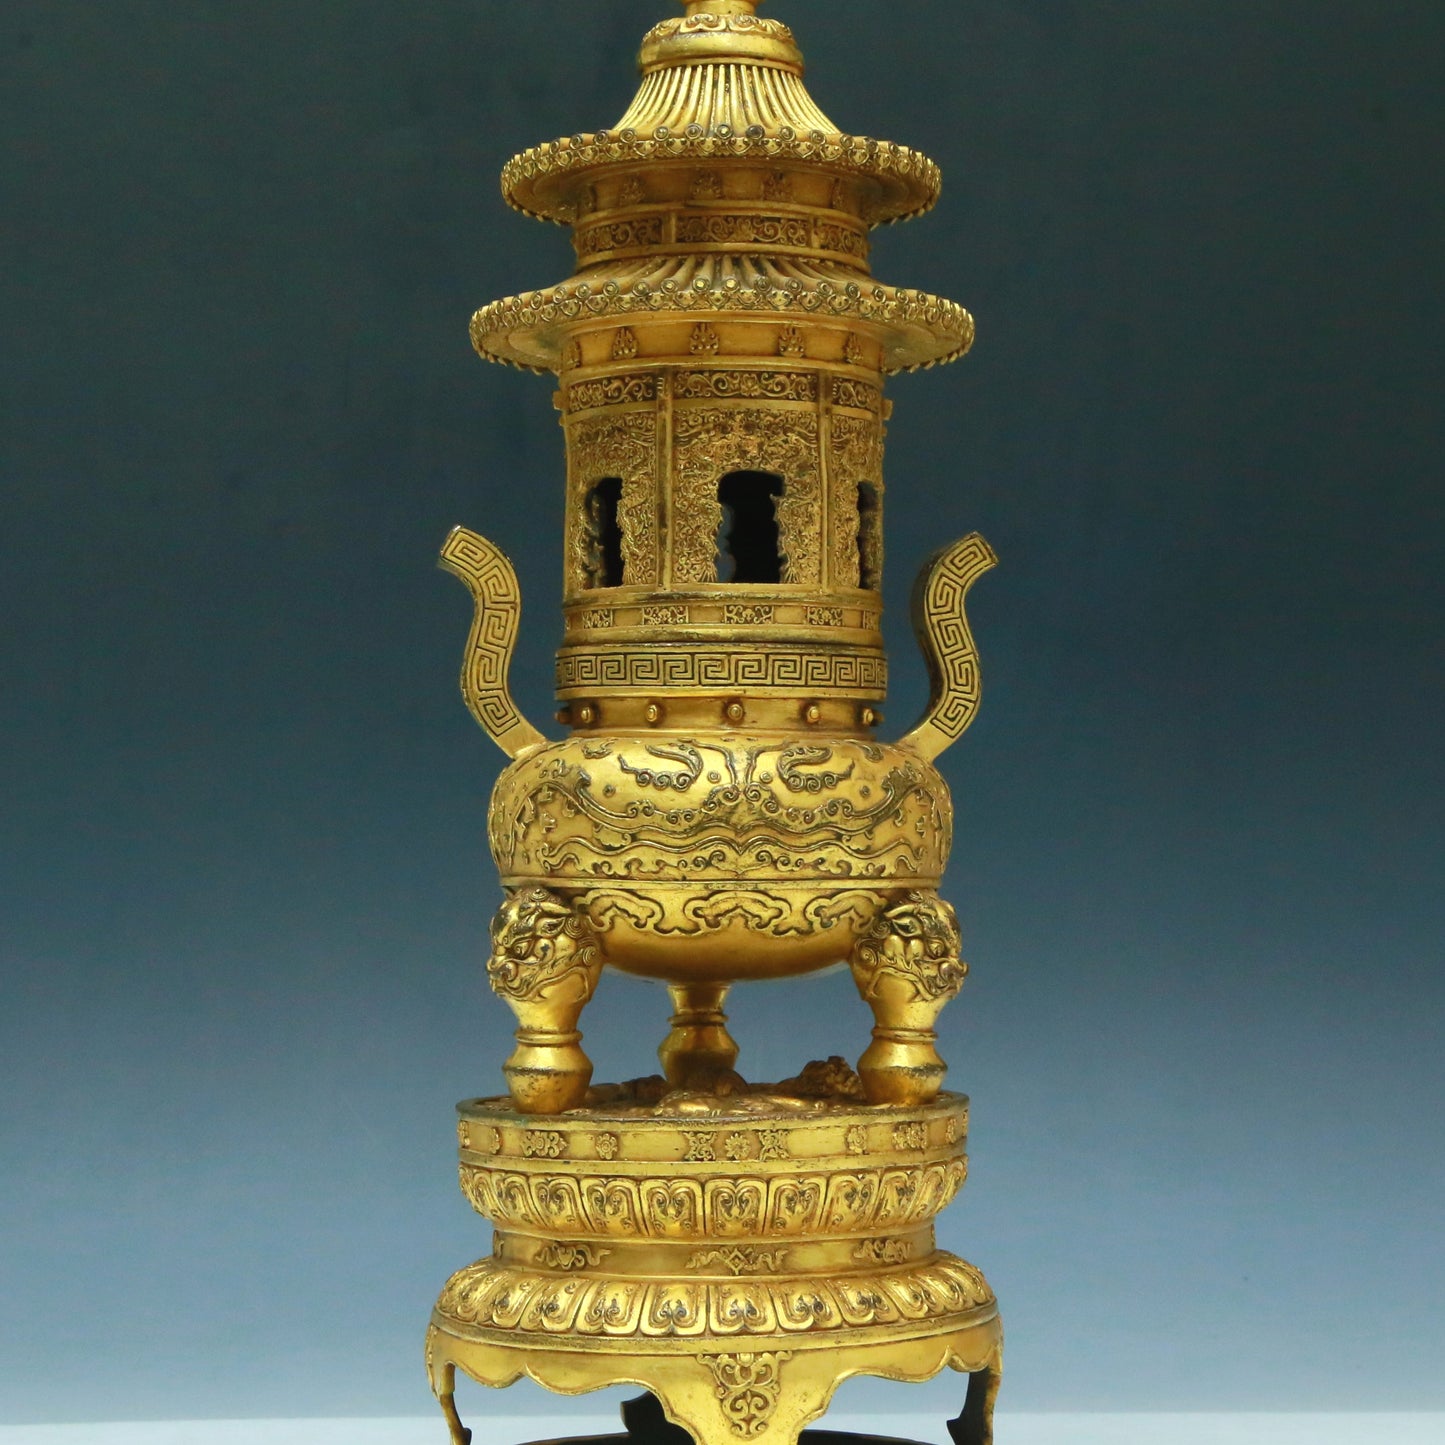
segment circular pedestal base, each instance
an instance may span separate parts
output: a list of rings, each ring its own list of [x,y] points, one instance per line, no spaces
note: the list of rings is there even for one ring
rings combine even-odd
[[[996,1298],[975,1266],[934,1246],[932,1219],[963,1183],[967,1100],[946,1093],[930,1104],[899,1107],[752,1096],[637,1108],[597,1106],[542,1120],[517,1114],[502,1101],[470,1101],[461,1108],[462,1186],[476,1209],[496,1225],[494,1253],[453,1274],[436,1304],[426,1342],[428,1373],[457,1445],[470,1440],[452,1402],[456,1371],[493,1388],[527,1377],[554,1393],[576,1395],[619,1384],[638,1384],[656,1400],[655,1445],[796,1445],[801,1431],[824,1414],[840,1382],[859,1374],[919,1383],[950,1367],[971,1375],[967,1404],[952,1432],[957,1445],[988,1445],[1003,1342]]]

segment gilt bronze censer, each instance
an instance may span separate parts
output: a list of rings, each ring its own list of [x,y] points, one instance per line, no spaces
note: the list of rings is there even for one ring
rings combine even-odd
[[[457,1369],[491,1387],[525,1376],[566,1395],[631,1381],[649,1392],[630,1414],[634,1438],[791,1445],[850,1375],[921,1381],[950,1366],[970,1375],[963,1413],[949,1425],[959,1445],[989,1443],[1003,1339],[996,1300],[978,1269],[935,1246],[933,1220],[964,1183],[967,1099],[944,1091],[934,1024],[966,976],[953,909],[937,893],[951,840],[951,797],[932,761],[966,729],[979,701],[977,657],[963,610],[967,588],[995,559],[976,534],[938,552],[915,588],[915,622],[933,684],[925,716],[896,742],[880,740],[887,668],[880,629],[885,375],[961,357],[974,336],[970,315],[951,301],[875,282],[868,267],[870,229],[927,211],[939,192],[938,168],[914,150],[839,132],[808,96],[793,33],[747,0],[694,0],[643,38],[640,91],[616,127],[524,151],[503,169],[503,195],[520,212],[572,226],[578,269],[564,284],[488,304],[473,317],[471,338],[482,357],[555,374],[567,455],[563,642],[556,659],[564,739],[552,742],[518,713],[506,685],[520,614],[516,574],[496,546],[460,527],[446,540],[441,561],[469,586],[477,605],[461,677],[467,706],[510,759],[491,797],[488,837],[506,894],[492,924],[488,977],[520,1024],[504,1072],[509,1094],[459,1105],[460,1175],[466,1197],[495,1227],[493,1251],[446,1282],[426,1337],[427,1368],[456,1445],[470,1439],[452,1399]],[[744,1082],[722,1005],[733,984],[815,971],[845,960],[876,1024],[855,1069],[834,1057],[775,1085]],[[659,1076],[595,1086],[577,1026],[606,966],[664,982],[673,1002]]]

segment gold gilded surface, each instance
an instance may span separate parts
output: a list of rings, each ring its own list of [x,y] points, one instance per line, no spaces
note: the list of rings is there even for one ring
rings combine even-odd
[[[636,1381],[701,1445],[791,1445],[850,1374],[920,1381],[950,1366],[971,1376],[958,1445],[989,1445],[1002,1342],[997,1302],[978,1269],[935,1245],[934,1220],[966,1180],[967,1100],[945,1091],[936,1022],[967,976],[956,913],[939,893],[952,839],[953,803],[933,760],[965,731],[979,704],[979,667],[964,596],[996,559],[976,533],[942,549],[922,570],[913,615],[931,684],[925,715],[896,742],[880,736],[888,677],[881,626],[887,375],[959,357],[973,342],[973,320],[955,303],[873,280],[868,235],[875,226],[926,211],[938,196],[938,170],[916,151],[840,132],[808,96],[797,38],[749,0],[695,0],[643,38],[638,92],[616,127],[526,150],[503,170],[503,195],[519,210],[572,226],[577,270],[565,282],[491,303],[472,317],[472,340],[482,357],[553,372],[566,454],[558,740],[523,718],[506,685],[521,614],[517,576],[499,548],[464,528],[454,529],[440,556],[475,601],[461,678],[466,705],[509,759],[490,800],[487,835],[505,894],[491,924],[487,979],[517,1017],[516,1047],[503,1066],[508,1095],[459,1105],[460,1187],[494,1231],[492,1251],[446,1282],[427,1334],[427,1367],[456,1445],[469,1438],[452,1397],[456,1372],[497,1387],[526,1376],[562,1394]],[[773,1086],[747,1083],[723,1007],[732,986],[846,964],[874,1025],[855,1066],[833,1057]],[[661,1073],[624,1084],[594,1084],[579,1026],[609,968],[665,984],[656,1037]]]
[[[964,1181],[967,1099],[945,1093],[928,1105],[877,1110],[852,1097],[857,1081],[837,1059],[771,1089],[650,1100],[656,1080],[596,1093],[585,1106],[539,1125],[507,1100],[471,1100],[459,1106],[462,1188],[472,1205],[497,1226],[492,1254],[454,1273],[440,1294],[428,1334],[428,1366],[458,1443],[466,1437],[451,1399],[456,1371],[496,1387],[527,1375],[552,1390],[572,1394],[630,1380],[656,1393],[669,1417],[707,1445],[737,1438],[790,1445],[803,1425],[822,1414],[840,1381],[859,1372],[919,1381],[950,1365],[976,1378],[973,1445],[989,1441],[989,1409],[1002,1358],[997,1302],[979,1270],[934,1244],[933,1220]]]
[[[439,564],[457,576],[472,593],[476,612],[462,667],[461,688],[465,703],[489,736],[511,757],[545,741],[544,736],[522,717],[509,695],[508,673],[520,620],[520,592],[511,563],[499,549],[479,535],[457,526],[449,535],[440,553]]]

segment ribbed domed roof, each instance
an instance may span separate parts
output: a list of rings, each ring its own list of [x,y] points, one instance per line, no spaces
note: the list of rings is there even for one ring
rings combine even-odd
[[[784,131],[836,133],[836,128],[818,108],[800,81],[781,70],[740,64],[716,63],[659,70],[647,76],[617,128],[651,136],[660,128],[672,133],[685,134],[694,126],[709,134],[723,133],[777,135]]]

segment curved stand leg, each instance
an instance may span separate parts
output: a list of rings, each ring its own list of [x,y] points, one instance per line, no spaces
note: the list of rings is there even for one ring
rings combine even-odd
[[[667,1419],[660,1401],[651,1392],[624,1402],[621,1406],[621,1417],[628,1434],[628,1440],[636,1445],[694,1445],[688,1432]]]
[[[456,1408],[454,1396],[456,1370],[453,1364],[444,1364],[431,1381],[448,1428],[450,1445],[471,1445],[472,1431],[463,1425]]]
[[[956,1445],[993,1445],[993,1419],[995,1403],[1001,1380],[997,1359],[991,1365],[981,1370],[970,1373],[964,1404],[960,1416],[947,1422],[949,1433]]]
[[[518,1020],[517,1047],[503,1067],[512,1099],[519,1111],[541,1114],[554,1114],[583,1104],[593,1067],[580,1045],[581,1033],[576,1029],[583,1008],[593,995],[601,969],[601,958],[592,926],[566,899],[543,887],[517,889],[500,907],[491,925],[492,951],[486,968],[492,988],[508,1002]]]
[[[936,1049],[935,1023],[945,1004],[958,993],[968,969],[958,956],[960,941],[955,912],[934,891],[913,891],[887,909],[857,944],[850,961],[855,984],[874,1015],[873,1041],[861,1058],[857,1067],[869,1102],[877,1104],[916,1104],[931,1101],[939,1092],[947,1068]]]
[[[710,1089],[732,1073],[740,1050],[726,1028],[727,1017],[722,1008],[729,984],[700,983],[696,984],[671,984],[667,987],[675,1010],[670,1020],[671,1031],[657,1051],[666,1077],[674,1087]]]

